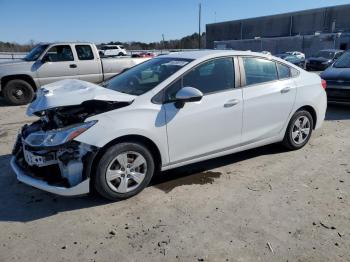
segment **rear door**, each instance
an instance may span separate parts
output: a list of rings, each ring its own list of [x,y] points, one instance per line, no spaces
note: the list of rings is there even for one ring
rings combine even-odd
[[[77,56],[78,62],[77,60],[77,65],[79,77],[79,79],[90,82],[97,83],[102,82],[103,78],[100,58],[95,55],[90,45],[85,45],[81,44],[79,45],[75,45],[75,49]]]
[[[46,62],[41,62],[37,64],[37,77],[38,75],[40,85],[43,85],[60,80],[70,78],[78,78],[78,69],[74,57],[71,45],[55,45],[50,47],[42,58]]]
[[[293,107],[296,95],[296,87],[291,74],[291,69],[287,66],[278,62],[264,58],[254,57],[240,57],[241,70],[243,75],[243,101],[244,99],[243,118],[242,143],[247,144],[276,136],[281,132]]]
[[[181,162],[216,153],[238,146],[241,140],[242,116],[242,89],[235,85],[235,74],[233,58],[228,57],[211,60],[203,63],[192,70],[169,87],[165,93],[166,100],[174,98],[176,93],[180,88],[189,86],[199,89],[204,95],[201,101],[187,103],[181,108],[177,108],[175,103],[168,103],[164,104],[166,115],[168,141],[170,160],[172,163]]]

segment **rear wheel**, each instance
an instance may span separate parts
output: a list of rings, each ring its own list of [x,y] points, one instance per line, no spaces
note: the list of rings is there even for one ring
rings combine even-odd
[[[19,79],[14,79],[16,80],[11,80],[7,82],[3,90],[3,95],[7,103],[11,104],[12,105],[22,105],[30,103],[33,100],[34,96],[34,90],[33,88],[27,81]]]
[[[286,132],[283,142],[283,143],[288,149],[293,150],[299,149],[303,147],[309,140],[311,136],[314,124],[313,119],[311,115],[308,111],[304,110],[301,110],[296,112],[290,121],[288,126]]]
[[[109,148],[102,157],[99,163],[94,181],[94,185],[97,192],[104,197],[111,200],[119,200],[126,199],[137,194],[145,188],[149,183],[154,173],[155,168],[153,157],[149,150],[143,145],[138,143],[128,142],[126,143],[120,143]]]

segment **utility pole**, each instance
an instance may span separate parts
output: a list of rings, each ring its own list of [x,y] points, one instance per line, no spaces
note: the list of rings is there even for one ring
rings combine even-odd
[[[165,49],[165,41],[164,34],[162,34],[163,45],[163,49]]]
[[[200,50],[201,48],[201,3],[199,3],[199,31],[198,42],[198,46]]]

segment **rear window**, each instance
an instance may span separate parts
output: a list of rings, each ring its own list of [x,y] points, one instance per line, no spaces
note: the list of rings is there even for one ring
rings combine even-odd
[[[337,68],[350,68],[350,52],[347,52],[344,54],[335,62],[334,67]]]

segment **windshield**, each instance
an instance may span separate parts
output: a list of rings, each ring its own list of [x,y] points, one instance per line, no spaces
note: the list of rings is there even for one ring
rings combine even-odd
[[[322,50],[324,51],[319,51],[319,52],[316,56],[316,57],[320,57],[328,59],[333,59],[334,57],[334,52],[332,51],[328,51]]]
[[[25,61],[36,61],[40,56],[46,49],[49,46],[47,45],[38,45],[34,47],[24,58]]]
[[[193,60],[188,59],[168,58],[155,58],[138,65],[115,77],[108,81],[104,86],[109,89],[128,94],[133,95],[141,95],[147,92],[155,87],[187,64]]]
[[[293,55],[289,55],[291,56],[287,56],[283,59],[290,62],[296,62],[300,60],[299,58]]]
[[[284,53],[282,54],[276,54],[275,56],[283,59],[283,58],[288,56],[289,55]]]
[[[333,67],[338,68],[350,68],[350,52],[347,52],[344,54],[335,62]]]

